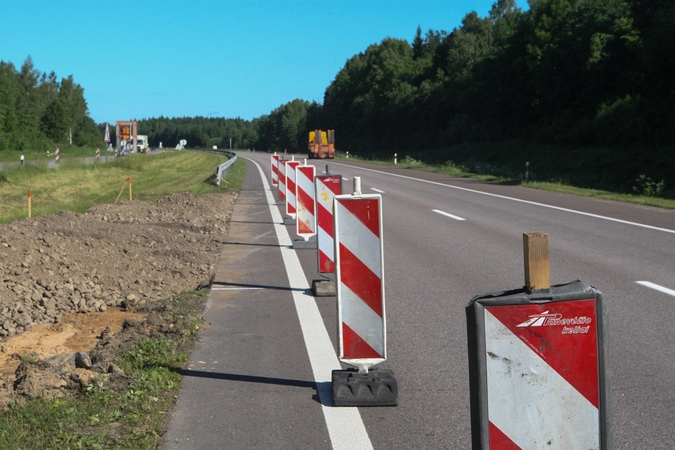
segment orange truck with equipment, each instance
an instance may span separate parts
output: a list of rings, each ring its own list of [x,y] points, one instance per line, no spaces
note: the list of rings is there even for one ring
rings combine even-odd
[[[308,156],[311,159],[335,159],[334,134],[334,130],[323,131],[321,130],[309,131]]]

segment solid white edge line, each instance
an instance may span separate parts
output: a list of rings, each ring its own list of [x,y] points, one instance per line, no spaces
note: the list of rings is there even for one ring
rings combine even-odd
[[[670,289],[647,281],[636,281],[636,283],[641,285],[661,292],[675,297],[675,290]]]
[[[442,186],[454,189],[478,194],[532,205],[590,217],[614,222],[668,233],[675,234],[675,229],[670,229],[653,226],[594,214],[531,201],[490,193],[443,183],[437,182],[396,174],[370,169],[338,163],[333,163],[335,165],[387,175],[434,185]]]
[[[453,219],[460,221],[464,221],[467,220],[461,217],[457,216],[456,216],[440,210],[434,209],[432,211],[441,215],[446,216]]]
[[[382,194],[386,192],[375,188],[369,188],[372,190],[378,193],[381,193]]]
[[[263,171],[259,164],[247,157],[259,170],[275,229],[290,286],[293,288],[292,293],[302,332],[318,392],[333,449],[373,449],[372,444],[357,407],[332,407],[331,370],[342,369],[314,298],[304,293],[310,289],[296,252],[291,248],[292,241],[287,231],[275,202]]]

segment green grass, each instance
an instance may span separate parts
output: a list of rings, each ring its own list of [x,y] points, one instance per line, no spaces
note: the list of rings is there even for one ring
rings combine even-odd
[[[546,164],[545,174],[534,178],[550,178],[550,181],[524,181],[524,174],[520,173],[505,160],[497,160],[492,163],[480,162],[470,157],[466,163],[458,164],[449,160],[443,163],[429,164],[423,162],[410,156],[402,156],[394,166],[393,159],[366,159],[350,154],[349,160],[364,162],[407,169],[413,169],[475,179],[509,185],[517,185],[525,187],[569,194],[633,203],[670,209],[675,209],[675,199],[662,197],[660,190],[664,184],[655,182],[648,177],[641,175],[633,182],[633,193],[622,193],[611,190],[574,185],[573,181],[564,179],[560,176],[556,177],[555,173]],[[344,153],[338,153],[337,158],[346,160]],[[561,160],[555,159],[561,164]],[[524,155],[520,159],[528,156]]]
[[[27,217],[28,191],[32,192],[32,216],[57,213],[63,209],[81,213],[98,204],[113,203],[124,188],[120,201],[129,200],[129,186],[125,185],[127,178],[131,178],[132,195],[134,200],[153,201],[175,193],[188,192],[198,194],[220,192],[240,189],[246,167],[245,162],[237,160],[227,179],[227,183],[216,186],[214,173],[226,157],[215,153],[183,151],[151,155],[136,154],[118,158],[114,162],[103,164],[99,163],[87,164],[65,161],[56,169],[48,169],[46,162],[8,168],[0,171],[0,224]]]
[[[23,151],[15,150],[6,150],[0,151],[0,162],[19,162],[22,154],[26,161],[39,161],[54,160],[55,156],[54,153],[56,146],[48,151],[28,150]],[[65,160],[76,157],[96,157],[95,148],[87,147],[81,147],[59,146],[60,159]],[[105,148],[101,147],[100,152],[101,158],[104,158],[106,153]],[[108,156],[112,157],[113,153],[109,151]]]

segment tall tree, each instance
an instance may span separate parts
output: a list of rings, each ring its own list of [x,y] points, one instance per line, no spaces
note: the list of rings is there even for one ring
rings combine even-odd
[[[57,143],[62,142],[67,138],[69,125],[66,116],[65,108],[63,106],[61,99],[57,98],[52,101],[47,107],[44,114],[41,119],[41,130],[48,138]]]
[[[84,117],[88,116],[88,109],[86,101],[84,98],[84,90],[79,84],[75,83],[72,74],[67,77],[62,79],[59,94],[59,98],[64,109],[66,121],[68,125],[68,141],[71,146],[73,143],[73,136],[77,125]]]
[[[37,88],[38,80],[40,75],[39,71],[35,69],[31,56],[29,55],[24,62],[21,67],[19,75],[20,80],[23,91],[24,104],[26,109],[29,110],[34,109],[34,102],[35,104],[34,93],[36,86]]]

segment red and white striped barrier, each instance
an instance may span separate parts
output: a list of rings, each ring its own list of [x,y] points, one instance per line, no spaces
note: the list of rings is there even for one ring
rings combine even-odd
[[[287,162],[286,161],[285,170],[286,194],[286,214],[295,219],[297,206],[296,199],[296,168],[300,165],[299,161],[292,160]]]
[[[273,156],[272,154],[271,161],[271,182],[273,186],[278,186],[279,172],[279,162],[280,156],[275,152]]]
[[[279,166],[278,167],[278,196],[280,200],[284,200],[285,204],[286,194],[286,166],[287,160],[279,159],[278,162]]]
[[[315,168],[313,165],[306,165],[306,159],[304,165],[296,167],[296,192],[297,214],[296,229],[297,235],[307,241],[312,236],[316,235],[316,208],[314,184]]]
[[[56,148],[55,151],[55,160],[58,164],[60,161],[60,152],[59,148]]]
[[[579,281],[551,288],[552,296],[533,300],[524,293],[502,297],[488,296],[472,300],[466,311],[472,309],[474,315],[468,314],[470,324],[475,323],[476,342],[472,378],[472,415],[480,424],[474,423],[474,448],[500,448],[519,449],[542,448],[570,449],[575,448],[594,449],[607,448],[607,442],[611,440],[607,419],[609,391],[605,382],[604,346],[608,343],[603,335],[601,297],[598,291]]]
[[[318,265],[318,273],[335,273],[334,231],[333,208],[334,196],[342,194],[342,179],[341,175],[316,176],[315,181],[316,215],[317,227]]]
[[[361,195],[360,177],[355,177],[354,183],[355,187],[353,195],[339,195],[334,197],[334,203],[336,274],[340,344],[340,361],[358,367],[360,373],[367,373],[370,367],[386,360],[386,334],[383,256],[381,196],[377,194],[371,195]]]

